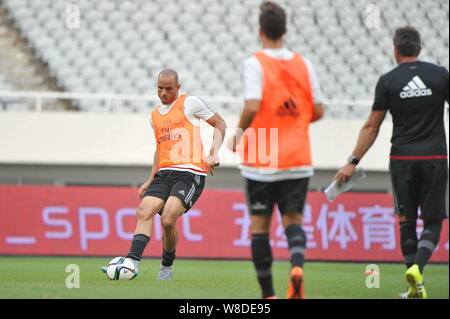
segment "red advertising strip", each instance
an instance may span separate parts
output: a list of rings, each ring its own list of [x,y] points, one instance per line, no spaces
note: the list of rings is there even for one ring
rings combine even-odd
[[[139,202],[134,188],[15,186],[0,186],[0,254],[114,256],[123,256],[128,252],[135,225],[135,210]],[[320,192],[309,192],[304,213],[304,228],[308,238],[307,260],[402,261],[397,217],[393,213],[393,200],[390,194],[356,193],[343,194],[331,203]],[[193,208],[178,221],[179,239],[176,256],[183,257],[216,258],[250,258],[250,224],[244,191],[205,190]],[[271,241],[274,257],[278,259],[289,259],[287,244],[278,214],[273,214]],[[143,256],[161,257],[162,245],[162,233],[159,214],[154,219],[151,241]],[[448,262],[448,221],[445,220],[440,242],[431,260],[437,262]],[[418,226],[419,234],[424,226]]]

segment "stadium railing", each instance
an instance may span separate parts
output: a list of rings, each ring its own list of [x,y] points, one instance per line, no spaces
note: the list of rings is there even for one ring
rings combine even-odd
[[[106,101],[106,110],[111,111],[113,110],[111,106],[112,101],[146,101],[159,103],[159,97],[155,94],[125,94],[103,93],[62,92],[42,91],[26,91],[0,90],[0,98],[24,98],[34,100],[34,110],[40,112],[45,110],[43,107],[43,101],[51,99],[82,100],[84,99]],[[332,107],[339,111],[344,112],[347,110],[351,113],[343,114],[349,117],[355,117],[352,111],[352,107],[356,107],[361,110],[369,110],[372,101],[363,99],[356,100],[348,99],[324,99],[324,105],[332,111]],[[235,96],[202,96],[202,99],[209,103],[226,104],[243,104],[243,98]]]

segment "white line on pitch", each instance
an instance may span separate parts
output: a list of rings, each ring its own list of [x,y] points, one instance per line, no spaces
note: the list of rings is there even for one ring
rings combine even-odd
[[[6,240],[7,244],[27,244],[29,245],[36,244],[36,238],[34,237],[7,237]]]

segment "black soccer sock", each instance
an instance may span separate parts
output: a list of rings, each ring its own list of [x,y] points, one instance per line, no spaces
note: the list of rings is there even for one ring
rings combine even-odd
[[[132,259],[136,261],[140,261],[142,257],[144,250],[148,243],[149,243],[150,239],[151,238],[146,235],[142,234],[137,234],[133,236],[133,237],[130,250],[127,256],[125,257]]]
[[[442,226],[442,221],[434,222],[424,222],[424,228],[419,240],[418,244],[418,248],[415,260],[415,262],[419,267],[420,272],[423,273],[424,266],[425,266],[432,254],[438,244],[441,232]]]
[[[168,267],[173,265],[173,262],[176,256],[175,253],[175,251],[171,252],[167,252],[167,251],[163,249],[162,258],[162,265]]]
[[[262,297],[264,298],[276,295],[275,294],[273,287],[271,266],[273,261],[271,249],[269,241],[269,236],[268,232],[263,234],[253,234],[252,239],[251,245],[252,257],[254,265],[257,275],[257,279],[259,283],[262,290]]]
[[[400,238],[401,248],[405,264],[407,268],[410,268],[414,263],[416,257],[418,241],[416,229],[416,221],[405,221],[400,223]]]
[[[306,235],[302,227],[296,224],[292,224],[285,229],[285,233],[287,238],[291,256],[291,263],[293,267],[298,266],[303,268],[305,258],[306,248],[306,244],[307,240]]]

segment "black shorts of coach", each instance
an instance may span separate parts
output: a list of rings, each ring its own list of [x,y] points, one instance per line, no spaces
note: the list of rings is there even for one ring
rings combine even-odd
[[[159,198],[165,201],[167,200],[169,196],[175,196],[181,199],[186,210],[185,213],[193,206],[200,196],[204,187],[206,177],[188,172],[172,170],[161,170],[156,173],[144,196],[151,196]],[[161,215],[162,211],[157,213]]]
[[[448,167],[447,160],[390,160],[390,174],[393,187],[393,191],[395,207],[395,213],[401,216],[405,216],[407,220],[414,220],[418,218],[425,220],[440,220],[448,218]],[[418,217],[418,211],[419,207],[421,213]]]
[[[297,212],[302,214],[308,190],[309,178],[304,178],[300,179],[296,179],[270,182],[262,182],[246,179],[247,197],[247,204],[251,215],[265,215],[272,216],[274,205],[277,204],[281,215],[283,216],[288,212]]]

